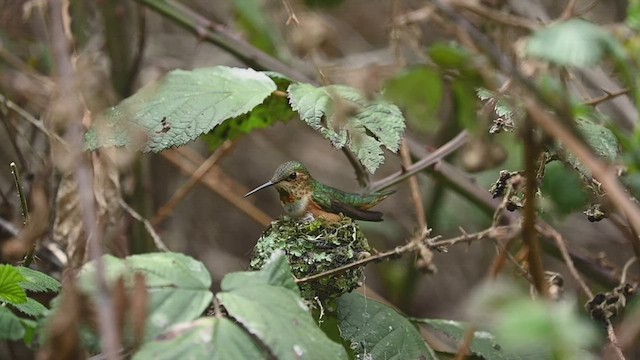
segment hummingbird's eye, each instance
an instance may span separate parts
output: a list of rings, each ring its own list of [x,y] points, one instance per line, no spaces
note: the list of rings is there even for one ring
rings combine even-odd
[[[288,177],[291,180],[295,180],[297,176],[296,172],[291,173]]]

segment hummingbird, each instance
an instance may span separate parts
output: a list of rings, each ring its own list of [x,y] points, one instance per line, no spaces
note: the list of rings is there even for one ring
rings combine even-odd
[[[302,163],[295,161],[290,161],[278,166],[271,180],[247,193],[244,197],[247,197],[265,188],[274,186],[278,192],[280,201],[287,215],[296,219],[316,219],[321,217],[330,222],[341,220],[340,213],[355,220],[374,221],[382,221],[382,212],[367,210],[377,204],[396,191],[376,192],[364,195],[346,192],[323,184],[313,178],[307,169]]]

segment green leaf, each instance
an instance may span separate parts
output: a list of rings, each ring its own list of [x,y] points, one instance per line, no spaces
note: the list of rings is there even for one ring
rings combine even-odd
[[[227,140],[232,140],[253,131],[269,127],[276,123],[281,121],[285,122],[291,119],[295,114],[289,105],[286,97],[276,95],[272,94],[261,104],[252,109],[249,113],[227,120],[217,126],[210,132],[204,135],[202,139],[208,144],[211,149],[215,149]],[[279,89],[286,89],[291,81],[276,73],[270,72],[263,72],[273,79]]]
[[[25,329],[20,320],[20,319],[7,308],[3,306],[0,306],[0,339],[7,340],[17,340],[23,338],[25,334]]]
[[[610,54],[617,58],[624,58],[624,49],[613,37],[598,25],[580,19],[574,19],[556,24],[538,31],[533,35],[527,44],[526,50],[529,55],[543,59],[555,64],[564,66],[587,67],[596,65],[603,57]]]
[[[471,131],[473,131],[478,128],[477,116],[476,111],[477,107],[476,88],[474,85],[464,79],[460,78],[461,79],[455,79],[452,85],[454,96],[456,110],[456,114],[459,125]]]
[[[190,257],[177,253],[151,253],[147,254],[136,255],[121,259],[108,255],[103,256],[106,268],[106,276],[109,282],[113,282],[120,277],[124,278],[125,284],[128,289],[132,287],[135,273],[141,273],[145,276],[146,284],[149,294],[149,311],[145,334],[145,339],[151,339],[159,334],[171,325],[180,322],[190,321],[200,316],[210,303],[213,295],[209,289],[211,285],[211,278],[209,273],[201,262],[197,261]],[[79,287],[87,293],[98,296],[95,278],[95,263],[91,262],[83,266],[79,275]]]
[[[627,15],[626,24],[631,27],[635,29],[640,29],[640,0],[630,0],[628,6],[627,11]]]
[[[227,120],[245,114],[264,101],[276,88],[275,83],[267,76],[252,69],[231,68],[222,66],[196,69],[191,71],[175,70],[158,82],[148,85],[116,106],[104,112],[85,136],[86,147],[91,151],[103,146],[126,146],[136,148],[141,147],[143,151],[158,152],[171,147],[185,144]]]
[[[36,337],[38,328],[39,328],[39,323],[36,321],[29,319],[20,318],[20,321],[25,331],[25,335],[23,336],[23,340],[26,345],[31,346],[33,342],[33,341]]]
[[[22,275],[26,279],[19,284],[25,289],[34,292],[56,292],[56,293],[60,291],[61,285],[59,281],[44,273],[25,267],[20,266],[16,268]]]
[[[284,287],[293,291],[299,296],[299,290],[296,284],[289,265],[286,256],[282,250],[277,250],[271,256],[269,261],[264,265],[260,271],[236,272],[228,274],[224,277],[221,283],[221,289],[224,291],[232,291],[235,289],[252,286],[268,285]]]
[[[614,162],[618,157],[620,153],[620,145],[616,137],[611,130],[597,123],[587,117],[577,119],[576,124],[579,131],[587,143],[594,151],[597,155],[610,162]],[[581,174],[587,178],[591,178],[591,172],[572,154],[568,154],[566,159],[569,164]]]
[[[189,323],[178,324],[154,340],[146,343],[142,347],[133,357],[134,360],[143,360],[204,359],[220,360],[233,359],[266,359],[270,358],[254,341],[250,336],[237,325],[225,318],[204,317]]]
[[[588,196],[584,188],[580,177],[572,170],[559,162],[555,161],[546,165],[545,170],[545,174],[542,185],[542,192],[546,198],[551,200],[560,214],[565,215],[583,208],[587,205],[588,200]]]
[[[26,303],[12,305],[17,309],[23,313],[27,315],[35,317],[39,317],[46,313],[49,310],[39,302],[31,298],[27,298]]]
[[[444,86],[440,74],[436,71],[427,67],[419,67],[403,73],[387,82],[385,88],[384,97],[400,107],[403,111],[408,121],[419,129],[425,132],[430,132],[435,131],[440,123],[436,117],[442,101]]]
[[[340,345],[333,342],[319,329],[304,302],[300,297],[298,293],[290,290],[292,276],[283,255],[280,253],[273,256],[271,261],[260,271],[252,277],[243,272],[239,275],[227,275],[221,285],[223,292],[216,294],[217,298],[231,316],[256,338],[260,340],[274,357],[280,359],[347,359],[345,349]],[[268,284],[282,284],[287,287],[275,286]]]
[[[27,301],[27,297],[25,291],[20,283],[25,280],[24,276],[13,266],[6,264],[4,265],[0,265],[0,301],[4,301],[13,304],[25,303]]]
[[[292,109],[299,112],[301,119],[332,142],[335,147],[340,149],[346,146],[355,154],[369,172],[373,173],[384,161],[382,145],[393,152],[397,152],[403,135],[405,126],[403,117],[398,107],[389,103],[379,100],[368,101],[358,90],[342,85],[334,85],[323,87],[317,87],[307,84],[293,84],[288,89],[289,97]]]
[[[434,352],[426,344],[415,327],[404,317],[391,308],[374,300],[368,299],[357,293],[348,293],[343,295],[338,299],[337,308],[339,325],[342,336],[345,340],[351,343],[351,348],[357,355],[377,359],[436,359]]]
[[[529,293],[524,291],[515,284],[500,279],[478,289],[472,297],[468,307],[469,312],[475,317],[476,323],[487,323],[491,324],[492,333],[496,335],[496,339],[506,352],[532,359],[567,359],[577,357],[582,359],[587,358],[584,354],[585,350],[597,344],[598,335],[592,323],[583,318],[577,310],[573,301],[562,300],[557,302],[541,300],[532,300]]]
[[[503,360],[513,360],[522,359],[522,357],[512,354],[507,354],[502,350],[501,346],[497,343],[494,335],[486,331],[474,331],[473,339],[470,345],[470,351],[476,355],[480,356],[486,359]],[[462,344],[464,340],[468,326],[467,323],[452,320],[432,319],[414,319],[414,321],[428,326],[443,333],[456,341],[458,345]]]

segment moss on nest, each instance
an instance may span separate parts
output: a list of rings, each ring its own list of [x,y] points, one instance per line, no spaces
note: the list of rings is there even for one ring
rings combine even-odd
[[[286,253],[293,273],[298,279],[333,269],[356,261],[369,254],[370,248],[366,239],[356,223],[348,217],[343,217],[341,221],[328,223],[322,218],[309,222],[298,222],[286,216],[271,223],[259,239],[255,247],[250,265],[252,269],[258,270],[267,262],[274,251],[281,249]],[[362,277],[363,267],[357,267],[344,272],[305,283],[299,286],[303,298],[311,300],[317,297],[323,302],[330,301],[357,287]]]

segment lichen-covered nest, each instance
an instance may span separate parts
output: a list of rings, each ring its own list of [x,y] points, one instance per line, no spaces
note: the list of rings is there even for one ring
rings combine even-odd
[[[356,223],[348,217],[343,217],[341,221],[329,223],[322,218],[309,222],[296,221],[286,216],[271,223],[259,239],[256,245],[250,265],[252,269],[258,270],[267,262],[274,251],[281,249],[286,254],[293,273],[298,279],[313,275],[354,262],[369,255],[370,248],[366,239]],[[302,297],[308,300],[318,299],[323,302],[330,301],[357,287],[362,277],[363,267],[356,267],[344,272],[301,284],[300,289]]]

